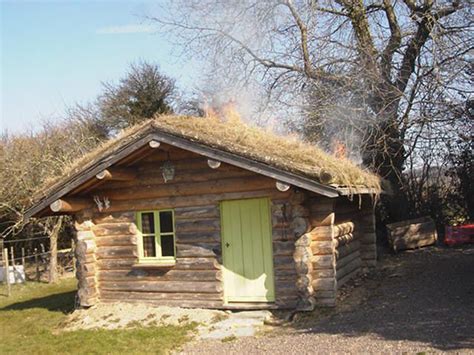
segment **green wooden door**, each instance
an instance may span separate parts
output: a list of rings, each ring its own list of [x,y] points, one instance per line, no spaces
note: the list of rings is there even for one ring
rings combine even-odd
[[[269,200],[265,198],[255,199],[225,201],[221,203],[222,237],[224,288],[225,302],[274,302],[274,288],[270,208]]]

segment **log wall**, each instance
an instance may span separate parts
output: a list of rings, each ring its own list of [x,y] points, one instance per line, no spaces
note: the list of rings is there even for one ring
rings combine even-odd
[[[360,242],[358,236],[354,229],[355,226],[353,222],[345,222],[334,226],[335,257],[336,261],[336,273],[337,287],[341,287],[345,283],[361,271],[361,265]]]
[[[336,302],[337,289],[364,269],[374,266],[376,261],[375,226],[372,201],[365,197],[355,197],[353,201],[344,196],[336,199],[331,199],[313,195],[308,200],[310,214],[309,219],[311,227],[311,234],[312,269],[311,273],[312,277],[313,297],[318,305],[334,306]]]
[[[138,179],[130,181],[107,181],[94,191],[89,193],[108,198],[113,202],[106,212],[94,212],[88,233],[95,241],[94,247],[90,249],[93,257],[88,256],[94,267],[94,285],[97,298],[104,302],[118,301],[137,302],[147,302],[171,306],[223,308],[222,260],[220,230],[220,213],[219,202],[223,200],[263,197],[269,197],[271,201],[276,307],[294,308],[298,298],[296,287],[297,276],[293,256],[296,237],[301,234],[301,221],[294,218],[304,212],[292,198],[293,192],[279,192],[275,187],[275,180],[268,178],[225,164],[217,169],[208,168],[207,159],[188,152],[171,149],[170,155],[176,170],[174,180],[164,184],[159,167],[168,154],[160,150],[135,165]],[[176,254],[176,265],[166,268],[151,268],[137,265],[138,257],[137,241],[138,233],[135,223],[135,211],[165,209],[170,208],[175,210]]]
[[[317,305],[326,306],[334,306],[336,301],[337,284],[336,279],[336,263],[334,249],[334,230],[335,208],[335,200],[319,196],[313,195],[308,202],[310,213],[311,234],[312,270],[312,278],[313,296]]]
[[[78,294],[79,304],[84,307],[88,307],[97,303],[99,299],[99,295],[97,275],[97,259],[96,255],[97,247],[94,232],[93,233],[94,224],[86,214],[80,214],[76,216],[75,226],[76,230],[76,245],[75,249],[76,267],[76,276],[78,280]]]

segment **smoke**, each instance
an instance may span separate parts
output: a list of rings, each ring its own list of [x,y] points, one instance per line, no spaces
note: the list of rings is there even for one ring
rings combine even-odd
[[[349,158],[359,163],[362,159],[360,152],[363,136],[362,121],[363,107],[352,98],[342,97],[336,88],[317,88],[304,75],[296,71],[268,69],[256,58],[270,58],[276,62],[301,64],[298,53],[300,34],[287,10],[277,3],[255,2],[251,6],[245,1],[209,0],[170,2],[166,10],[170,18],[164,21],[171,24],[168,28],[175,33],[178,46],[194,60],[199,60],[202,66],[193,95],[195,101],[200,104],[200,111],[208,107],[220,108],[231,101],[244,121],[262,126],[282,135],[296,133],[312,143],[316,143],[329,152],[333,151],[334,142],[342,142],[346,147]],[[307,21],[311,21],[312,16],[308,15]]]

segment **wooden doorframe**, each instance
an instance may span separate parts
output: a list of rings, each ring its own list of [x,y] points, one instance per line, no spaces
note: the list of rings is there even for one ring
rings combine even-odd
[[[221,229],[221,238],[222,258],[223,278],[224,304],[248,303],[252,303],[256,302],[261,303],[274,303],[275,299],[275,277],[273,261],[273,250],[272,227],[271,202],[270,198],[266,197],[261,197],[257,198],[236,199],[220,201]],[[259,296],[257,295],[251,299],[247,300],[229,300],[228,287],[226,287],[226,278],[228,281],[229,270],[226,266],[225,247],[224,214],[223,205],[227,202],[239,202],[248,201],[250,200],[265,201],[267,211],[268,225],[268,244],[266,247],[270,254],[268,258],[269,265],[271,270],[266,272],[267,274],[271,274],[270,281],[270,287],[267,288],[269,292],[265,297]],[[265,252],[262,248],[262,258],[265,258]],[[264,238],[264,234],[260,234],[260,238]]]

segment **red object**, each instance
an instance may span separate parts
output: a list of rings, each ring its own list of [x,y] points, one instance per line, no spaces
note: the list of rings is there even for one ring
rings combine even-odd
[[[459,245],[467,243],[474,243],[474,224],[466,224],[468,225],[456,226],[445,226],[445,237],[444,242],[449,246]]]

